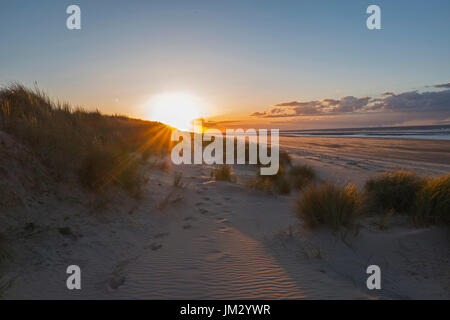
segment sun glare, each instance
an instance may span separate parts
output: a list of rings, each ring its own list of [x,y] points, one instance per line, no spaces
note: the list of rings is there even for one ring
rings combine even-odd
[[[149,110],[149,120],[158,121],[180,130],[192,130],[192,121],[202,116],[200,112],[202,105],[200,99],[197,98],[189,94],[183,93],[165,93],[154,96],[151,100],[148,106]]]

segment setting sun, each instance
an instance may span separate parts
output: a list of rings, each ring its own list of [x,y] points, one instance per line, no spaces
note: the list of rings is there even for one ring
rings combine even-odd
[[[200,117],[201,115],[201,101],[196,97],[186,93],[165,93],[154,96],[148,104],[149,112],[149,120],[158,121],[181,130],[190,130],[192,127],[192,121]]]

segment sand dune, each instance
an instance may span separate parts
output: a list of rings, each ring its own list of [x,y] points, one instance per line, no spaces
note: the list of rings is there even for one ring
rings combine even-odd
[[[211,166],[192,166],[172,167],[167,171],[154,168],[148,171],[149,182],[145,187],[143,200],[133,200],[120,193],[111,199],[105,210],[93,210],[83,190],[73,187],[69,198],[50,192],[25,201],[26,205],[17,207],[5,215],[10,221],[8,229],[16,241],[11,241],[8,249],[13,257],[6,266],[6,271],[0,282],[5,288],[4,298],[85,299],[247,299],[369,299],[450,298],[449,270],[450,252],[448,231],[440,228],[412,229],[399,225],[387,231],[380,231],[367,220],[359,235],[334,235],[324,229],[309,233],[294,216],[292,208],[293,196],[271,196],[245,186],[245,180],[255,172],[253,168],[234,166],[238,183],[216,182],[210,176]],[[337,179],[358,178],[392,165],[393,161],[380,157],[372,160],[365,149],[368,143],[365,139],[363,145],[352,145],[349,140],[332,141],[312,138],[304,141],[324,145],[317,149],[291,141],[281,141],[298,159],[311,162],[324,178],[332,171]],[[369,291],[366,287],[366,269],[369,264],[378,264],[382,269],[382,291]],[[70,291],[66,289],[66,266],[76,264],[82,268],[82,291]],[[412,162],[423,170],[447,171],[447,165],[436,160],[427,162],[424,155],[413,157],[408,150]],[[177,188],[172,185],[175,171],[182,171],[186,188]],[[334,153],[335,144],[345,145],[346,151]],[[380,166],[367,171],[364,167],[378,162]],[[359,165],[349,165],[348,161],[355,161]],[[32,221],[33,228],[24,227]],[[68,232],[61,232],[61,228],[68,228]],[[440,154],[447,157],[444,149]]]

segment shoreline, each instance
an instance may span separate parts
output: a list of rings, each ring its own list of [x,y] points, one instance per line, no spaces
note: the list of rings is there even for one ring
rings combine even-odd
[[[410,137],[406,136],[401,137],[395,136],[369,136],[359,135],[361,136],[353,135],[294,135],[280,134],[280,137],[307,138],[350,138],[373,139],[384,139],[407,140],[430,141],[450,141],[450,137],[441,138],[435,137],[437,138],[419,138],[415,136]]]

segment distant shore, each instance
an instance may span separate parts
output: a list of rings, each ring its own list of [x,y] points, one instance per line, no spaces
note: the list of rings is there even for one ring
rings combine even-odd
[[[372,127],[329,129],[307,130],[280,130],[280,136],[297,137],[306,137],[343,138],[373,138],[396,139],[408,139],[431,140],[439,140],[450,141],[450,125],[431,125],[427,126],[407,126],[385,127]]]

